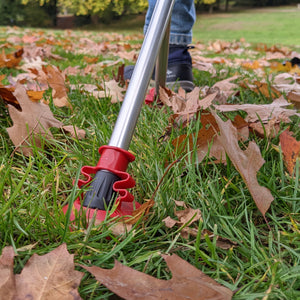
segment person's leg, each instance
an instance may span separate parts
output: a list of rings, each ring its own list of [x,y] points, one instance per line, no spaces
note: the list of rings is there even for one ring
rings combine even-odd
[[[175,0],[174,8],[173,9],[171,19],[170,42],[171,45],[189,45],[192,41],[192,28],[194,24],[196,17],[194,2],[193,0]],[[156,0],[148,0],[149,5],[145,20],[144,33],[146,33],[156,2]]]
[[[192,41],[192,30],[196,17],[194,2],[193,0],[175,0],[171,18],[170,39],[168,62],[167,78],[166,79],[167,84],[171,89],[176,82],[187,91],[191,91],[193,88],[192,60],[188,50],[188,46]],[[145,20],[144,33],[146,33],[148,27],[156,4],[156,0],[148,0],[149,4]],[[124,75],[124,79],[130,79],[134,68],[130,66],[125,68]]]

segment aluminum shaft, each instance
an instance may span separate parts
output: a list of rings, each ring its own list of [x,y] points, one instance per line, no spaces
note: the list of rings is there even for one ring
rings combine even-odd
[[[113,146],[128,150],[141,109],[158,54],[170,20],[173,7],[175,0],[158,0],[156,4],[141,50],[131,78],[125,97],[116,122],[111,138],[109,142],[109,146]]]

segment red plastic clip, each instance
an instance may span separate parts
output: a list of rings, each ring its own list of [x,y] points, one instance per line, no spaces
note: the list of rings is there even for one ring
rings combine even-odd
[[[113,184],[113,190],[118,193],[118,196],[115,203],[118,207],[111,213],[108,211],[89,208],[82,206],[83,194],[75,200],[73,205],[70,217],[71,222],[75,219],[75,210],[80,214],[85,213],[87,219],[91,219],[96,212],[96,220],[102,221],[107,217],[107,213],[111,217],[125,216],[132,215],[133,211],[141,205],[134,201],[133,195],[126,190],[135,186],[135,180],[126,172],[125,172],[129,163],[135,160],[134,155],[127,151],[118,147],[106,146],[99,147],[100,159],[95,167],[89,166],[82,166],[81,172],[86,178],[86,180],[78,180],[78,188],[89,185],[93,178],[90,174],[96,174],[100,170],[106,170],[118,176],[121,179]],[[63,208],[63,212],[66,213],[68,209],[68,205]]]

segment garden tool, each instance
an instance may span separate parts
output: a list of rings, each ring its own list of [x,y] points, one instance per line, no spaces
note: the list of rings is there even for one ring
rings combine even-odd
[[[135,159],[134,155],[128,152],[129,147],[153,71],[155,65],[155,72],[156,92],[158,95],[159,86],[165,86],[168,57],[170,23],[171,15],[175,0],[156,1],[157,2],[147,31],[122,105],[108,145],[99,147],[100,158],[96,166],[86,166],[82,167],[81,172],[86,178],[86,180],[78,180],[79,189],[88,185],[88,191],[75,200],[71,207],[65,206],[62,211],[70,213],[70,221],[74,220],[76,215],[76,210],[80,215],[83,211],[87,219],[91,219],[94,215],[98,221],[102,221],[109,216],[112,217],[132,215],[133,211],[140,206],[134,199],[133,195],[126,190],[135,186],[135,181],[126,171],[128,164]],[[114,210],[110,211],[113,206]]]

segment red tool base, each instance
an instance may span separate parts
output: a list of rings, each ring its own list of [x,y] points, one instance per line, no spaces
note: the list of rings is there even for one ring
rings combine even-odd
[[[134,202],[134,196],[126,190],[135,186],[135,182],[131,176],[126,171],[129,162],[132,162],[135,158],[130,152],[116,147],[106,146],[99,147],[99,152],[101,156],[98,163],[95,167],[87,166],[82,167],[81,172],[86,178],[86,180],[79,180],[78,183],[79,188],[89,185],[93,179],[91,174],[95,174],[100,170],[106,170],[116,175],[121,179],[113,184],[113,190],[119,194],[115,202],[117,206],[113,212],[85,207],[82,204],[83,196],[76,199],[73,205],[69,220],[74,221],[76,217],[85,214],[87,221],[93,218],[95,213],[97,222],[98,223],[108,218],[128,216],[132,215],[134,210],[140,207],[140,203]],[[63,211],[66,215],[69,206],[67,205],[63,207]]]
[[[97,223],[102,222],[106,219],[109,218],[119,217],[130,216],[132,215],[134,210],[138,209],[141,205],[139,203],[135,202],[124,202],[120,204],[116,210],[112,213],[108,211],[93,209],[87,208],[82,206],[80,199],[76,199],[73,205],[72,210],[70,216],[70,221],[72,222],[74,221],[76,217],[85,213],[87,221],[87,222],[92,219],[95,213],[96,213],[96,217]],[[63,207],[63,209],[64,214],[66,214],[68,210],[69,205],[67,205]]]

